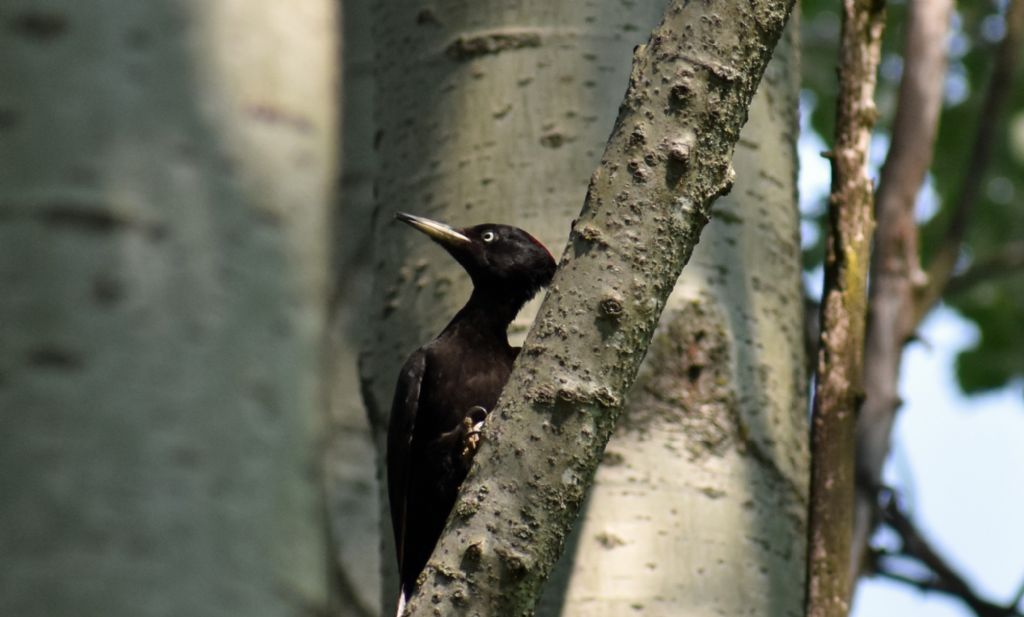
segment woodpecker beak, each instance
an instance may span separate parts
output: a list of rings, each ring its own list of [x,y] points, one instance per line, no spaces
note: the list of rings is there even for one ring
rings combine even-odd
[[[396,219],[408,224],[427,235],[435,241],[447,248],[454,248],[472,243],[470,238],[459,232],[448,225],[429,219],[405,213],[399,212],[395,216]]]

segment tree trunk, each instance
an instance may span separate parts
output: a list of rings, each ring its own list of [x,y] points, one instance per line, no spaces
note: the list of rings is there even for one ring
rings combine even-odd
[[[796,23],[791,23],[764,76],[733,159],[737,177],[733,192],[716,203],[712,220],[670,298],[622,417],[595,478],[584,517],[561,563],[574,568],[564,599],[552,606],[550,589],[540,614],[569,616],[674,615],[802,614],[808,460],[798,213],[795,199],[798,73],[796,62]]]
[[[556,560],[618,416],[623,398],[632,384],[664,305],[708,218],[712,201],[732,188],[734,174],[730,160],[752,98],[792,7],[787,1],[724,6],[671,2],[647,43],[636,48],[630,82],[611,135],[551,285],[497,408],[489,416],[474,468],[464,484],[454,513],[426,569],[425,583],[409,601],[410,613],[524,615],[533,611],[541,585]]]
[[[418,235],[390,227],[392,213],[399,208],[460,224],[499,221],[522,225],[534,232],[549,246],[557,247],[606,136],[625,78],[628,49],[637,43],[661,6],[647,6],[644,19],[619,13],[580,12],[550,4],[522,8],[522,14],[482,4],[471,8],[430,5],[382,9],[378,24],[382,53],[379,68],[382,174],[379,180],[378,247],[378,278],[373,322],[381,324],[364,359],[364,388],[376,424],[384,426],[397,369],[407,353],[439,331],[468,294],[468,280],[444,253]],[[785,229],[789,248],[796,250],[792,223],[777,223]],[[384,593],[398,594],[392,571]],[[384,557],[386,567],[393,570],[393,552],[389,547]],[[641,31],[627,39],[616,30]],[[800,455],[789,469],[799,475]],[[745,450],[756,436],[736,447]],[[792,191],[789,187],[788,203],[792,215]],[[777,475],[771,483],[790,481]],[[787,293],[798,291],[795,281]]]
[[[330,397],[333,426],[327,461],[330,510],[332,516],[333,544],[339,568],[341,617],[365,617],[378,614],[381,596],[380,505],[377,477],[377,450],[359,389],[358,354],[366,329],[361,319],[369,307],[373,238],[370,233],[373,208],[372,184],[376,168],[374,109],[373,58],[374,48],[370,28],[372,21],[370,2],[344,2],[342,39],[343,93],[341,124],[342,142],[340,203],[334,221],[334,259],[336,286],[331,313],[331,336],[329,353],[331,361]]]
[[[326,608],[325,536],[316,442],[323,411],[322,346],[326,297],[326,207],[333,180],[334,4],[325,0],[303,3],[301,10],[269,2],[116,2],[7,0],[0,12],[0,81],[5,84],[0,113],[0,516],[0,549],[7,562],[0,579],[0,614],[21,616],[298,615]]]
[[[463,225],[495,221],[524,227],[554,251],[562,245],[612,125],[629,74],[630,50],[645,39],[664,6],[660,2],[604,3],[580,12],[578,3],[530,1],[516,6],[489,0],[468,4],[449,1],[387,4],[378,11],[379,50],[378,76],[381,169],[378,178],[378,210],[375,224],[377,277],[373,307],[361,323],[374,325],[361,368],[368,410],[381,440],[398,371],[407,354],[437,334],[468,297],[470,282],[459,266],[424,236],[392,224],[393,212],[403,210]],[[393,611],[398,589],[388,510],[383,503],[382,518],[385,614]],[[540,300],[526,307],[510,330],[510,340],[520,345]]]

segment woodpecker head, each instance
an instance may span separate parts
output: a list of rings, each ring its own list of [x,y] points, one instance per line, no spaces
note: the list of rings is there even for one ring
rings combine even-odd
[[[397,213],[396,218],[423,232],[447,250],[469,274],[476,288],[505,296],[522,297],[524,302],[535,295],[540,288],[550,283],[556,267],[556,262],[548,250],[530,234],[516,227],[498,224],[484,224],[458,229],[436,221],[404,213]]]

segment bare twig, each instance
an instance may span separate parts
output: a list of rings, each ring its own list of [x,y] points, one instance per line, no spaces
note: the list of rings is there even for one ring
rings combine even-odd
[[[866,308],[866,287],[872,228],[872,183],[866,171],[871,130],[877,113],[873,101],[884,20],[884,4],[870,0],[844,0],[840,53],[840,71],[835,147],[832,156],[832,186],[829,204],[829,233],[826,244],[825,279],[811,437],[812,459],[808,554],[807,617],[839,617],[848,614],[851,583],[848,563],[853,519],[852,508],[854,488],[854,421],[860,392]]]
[[[985,96],[961,191],[953,207],[953,214],[941,244],[928,269],[928,283],[917,300],[914,323],[918,323],[943,295],[952,276],[975,205],[979,198],[983,181],[991,159],[992,150],[996,140],[996,129],[1002,119],[1006,104],[1013,90],[1013,81],[1024,35],[1024,0],[1010,0],[1006,15],[1006,35],[997,48],[992,75]]]
[[[882,468],[888,453],[892,424],[899,405],[898,384],[903,345],[913,331],[914,293],[925,281],[918,259],[918,230],[914,215],[915,200],[931,163],[938,126],[947,64],[945,46],[952,9],[952,0],[914,0],[909,4],[904,49],[904,66],[889,152],[882,170],[876,201],[877,219],[869,296],[869,314],[864,353],[864,401],[857,418],[857,472],[860,476],[856,495],[850,568],[852,577],[856,578],[872,531],[877,523],[873,490],[881,481]]]
[[[979,596],[968,582],[935,550],[909,517],[900,508],[895,493],[890,489],[883,489],[880,495],[882,504],[881,511],[884,522],[900,536],[902,546],[898,556],[911,558],[926,566],[933,575],[926,580],[913,578],[898,574],[884,567],[884,560],[876,560],[875,564],[877,573],[915,586],[923,590],[938,591],[958,597],[980,617],[1015,617],[1021,615],[1016,609],[1019,599],[1005,606],[998,605]]]
[[[956,597],[961,597],[940,579],[932,575],[926,580],[919,579],[882,568],[873,571],[879,576],[917,588],[921,591],[942,593]],[[982,599],[986,607],[991,607],[992,612],[983,612],[975,611],[979,616],[1018,617],[1023,617],[1019,611],[988,603]]]
[[[950,296],[965,292],[977,285],[996,278],[1019,274],[1024,274],[1024,241],[1017,241],[1006,244],[995,254],[970,266],[962,273],[952,277],[947,284],[945,295]]]

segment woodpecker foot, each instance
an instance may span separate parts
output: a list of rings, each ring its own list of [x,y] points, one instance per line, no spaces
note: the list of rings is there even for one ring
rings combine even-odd
[[[462,451],[462,455],[463,459],[469,461],[473,456],[478,448],[481,437],[481,430],[488,413],[486,409],[481,406],[474,406],[469,411],[463,420],[463,425],[465,429],[465,434],[464,447]]]

